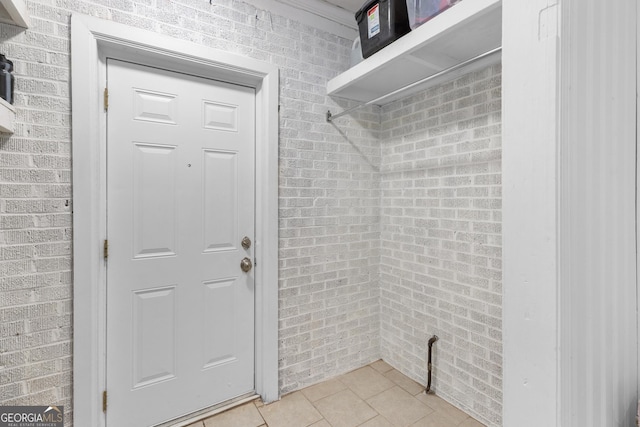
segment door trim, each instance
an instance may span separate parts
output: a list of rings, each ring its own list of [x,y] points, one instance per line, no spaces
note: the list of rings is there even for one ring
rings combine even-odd
[[[102,393],[105,388],[106,301],[103,244],[106,234],[106,123],[102,98],[106,80],[106,57],[123,60],[252,87],[256,89],[256,234],[255,249],[256,265],[255,388],[266,403],[279,399],[278,380],[278,207],[278,91],[279,69],[271,64],[116,23],[82,15],[74,14],[71,18],[72,121],[73,227],[74,338],[73,343],[73,373],[74,425],[105,426],[105,417],[102,411]]]

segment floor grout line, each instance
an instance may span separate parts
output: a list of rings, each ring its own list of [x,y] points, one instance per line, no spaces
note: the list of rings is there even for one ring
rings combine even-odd
[[[392,391],[392,395],[398,395],[406,402],[409,395],[419,405],[428,409],[429,413],[413,422],[415,424],[434,416],[441,420],[450,419],[449,427],[459,427],[470,420],[476,420],[467,413],[436,395],[428,398],[421,397],[425,390],[418,391],[415,395],[411,390],[415,390],[414,383],[421,387],[422,385],[389,365],[380,360],[341,375],[292,392],[283,397],[297,394],[296,404],[313,410],[320,418],[314,421],[306,420],[309,426],[320,423],[324,425],[332,425],[321,410],[320,403],[327,399],[348,391],[353,397],[349,396],[349,400],[355,398],[354,403],[364,410],[364,414],[360,411],[361,416],[352,418],[352,422],[358,422],[357,426],[362,426],[379,416],[381,421],[394,425],[393,421],[374,408],[370,402],[384,393]],[[277,405],[281,400],[266,405],[258,399],[247,403],[253,405],[253,409],[258,412],[263,424],[254,427],[270,427],[265,417],[260,409],[272,405]],[[366,398],[361,397],[357,391],[366,395],[367,391],[371,391],[371,387],[375,388],[376,393]],[[206,421],[212,417],[192,425],[192,427],[207,427]],[[381,387],[386,387],[388,383],[380,382],[380,376],[390,383],[388,387],[378,391]],[[381,407],[388,415],[393,413],[389,411],[387,407]],[[303,390],[309,390],[315,387],[320,387],[307,394]],[[332,407],[328,404],[323,406],[326,412]],[[343,405],[341,412],[333,412],[332,417],[345,410]],[[381,370],[371,366],[376,362]],[[354,375],[346,381],[346,375]],[[377,406],[384,398],[378,398]],[[362,421],[363,416],[370,416],[370,417]],[[356,376],[352,373],[361,370]],[[328,389],[331,393],[323,395]],[[392,407],[397,413],[398,407]],[[338,383],[329,384],[332,380]],[[328,384],[327,389],[321,387]],[[290,410],[291,406],[284,406]],[[216,425],[214,420],[211,425]],[[343,398],[341,396],[336,402]]]

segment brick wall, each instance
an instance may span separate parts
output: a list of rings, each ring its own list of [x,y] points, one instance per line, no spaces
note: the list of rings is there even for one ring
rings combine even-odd
[[[313,106],[296,101],[282,111],[280,150],[280,249],[279,253],[280,275],[280,341],[281,391],[286,393],[323,380],[341,372],[347,372],[379,358],[379,292],[380,198],[378,169],[380,150],[377,139],[379,124],[378,115],[367,111],[355,114],[349,119],[340,119],[336,125],[325,123],[326,105],[320,104]],[[326,80],[311,88],[317,101],[324,101]],[[339,111],[342,107],[332,106],[332,111]],[[307,83],[302,82],[300,87],[306,88]]]
[[[381,346],[383,359],[425,385],[427,376],[427,340],[435,333],[440,339],[434,346],[433,388],[437,393],[491,425],[501,425],[502,334],[501,327],[501,66],[494,66],[465,76],[408,98],[383,107],[381,138],[382,155],[381,176]]]
[[[280,68],[280,301],[280,387],[283,394],[361,366],[381,356],[423,384],[426,377],[426,341],[433,332],[442,338],[436,345],[435,387],[438,393],[494,425],[499,425],[501,400],[500,179],[500,69],[496,67],[474,73],[383,108],[365,109],[329,124],[323,119],[327,108],[337,111],[350,105],[326,98],[326,81],[347,67],[350,41],[234,0],[218,0],[212,5],[203,0],[26,0],[33,26],[27,31],[0,23],[0,50],[16,63],[17,130],[13,136],[0,135],[0,404],[63,404],[71,420],[72,333],[70,123],[69,17],[72,12],[88,14],[274,63]]]
[[[379,241],[379,177],[375,165],[379,163],[378,115],[365,112],[340,120],[340,129],[324,121],[325,110],[337,107],[326,96],[326,81],[343,70],[348,62],[351,41],[234,0],[216,0],[212,6],[206,0],[25,0],[33,24],[27,31],[0,23],[0,51],[15,62],[17,126],[14,136],[0,135],[0,404],[63,404],[71,426],[72,362],[71,204],[69,18],[73,11],[102,18],[270,62],[281,68],[280,173],[280,386],[283,393],[359,367],[379,357],[379,289],[378,285]]]

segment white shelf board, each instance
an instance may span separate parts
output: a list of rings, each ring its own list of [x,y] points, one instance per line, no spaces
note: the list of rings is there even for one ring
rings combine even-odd
[[[27,7],[22,0],[0,0],[0,22],[16,25],[24,28],[28,28],[30,23]]]
[[[385,95],[501,46],[502,42],[502,0],[464,0],[452,7],[328,82],[327,91],[329,95],[363,102],[368,102]],[[500,55],[493,56],[468,66],[451,74],[446,74],[406,92],[384,99],[380,104],[386,103],[427,87],[488,64],[498,62]]]
[[[5,101],[4,99],[0,98],[0,132],[9,133],[13,133],[15,130],[15,118],[16,114],[15,109],[12,105]]]

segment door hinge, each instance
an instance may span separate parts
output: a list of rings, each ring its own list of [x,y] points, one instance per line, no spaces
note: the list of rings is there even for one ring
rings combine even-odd
[[[108,99],[109,95],[108,92],[108,88],[105,88],[104,91],[104,108],[105,112],[108,111],[109,100]]]
[[[103,412],[105,412],[106,414],[107,408],[107,392],[108,391],[104,390],[102,396],[102,406]]]
[[[104,241],[103,249],[103,253],[104,259],[107,259],[108,257],[108,241],[106,238]]]

